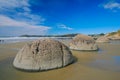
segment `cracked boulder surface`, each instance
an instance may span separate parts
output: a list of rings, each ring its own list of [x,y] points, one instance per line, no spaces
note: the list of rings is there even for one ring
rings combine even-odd
[[[70,49],[77,50],[90,51],[94,50],[98,50],[98,46],[96,45],[95,41],[92,37],[85,35],[81,34],[77,34],[79,35],[76,35],[70,43],[69,45]]]
[[[34,41],[30,44],[26,44],[17,54],[13,62],[13,66],[18,69],[20,69],[28,71],[40,71],[52,69],[63,67],[73,62],[74,58],[73,60],[73,56],[71,52],[67,46],[60,42],[55,40],[49,39],[42,39]]]

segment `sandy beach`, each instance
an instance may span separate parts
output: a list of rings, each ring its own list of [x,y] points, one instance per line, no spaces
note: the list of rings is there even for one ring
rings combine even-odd
[[[120,17],[120,0],[0,0],[0,80],[120,80]]]
[[[99,48],[99,51],[93,51],[89,52],[85,51],[73,51],[72,49],[72,53],[77,59],[78,60],[74,63],[70,65],[63,68],[52,70],[41,72],[27,72],[16,70],[12,65],[13,60],[19,49],[21,49],[26,42],[11,43],[7,44],[0,44],[0,80],[119,80],[120,78],[120,41],[115,41],[111,43],[100,43],[98,44]]]

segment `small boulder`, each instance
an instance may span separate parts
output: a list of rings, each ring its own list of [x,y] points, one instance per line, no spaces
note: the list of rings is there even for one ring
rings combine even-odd
[[[76,35],[70,43],[70,49],[77,50],[86,50],[84,51],[91,50],[89,51],[93,50],[97,50],[98,48],[96,44],[94,39],[92,37],[85,35],[80,34]]]
[[[63,67],[73,62],[74,58],[73,60],[73,56],[71,52],[67,46],[60,42],[55,40],[49,39],[42,39],[40,40],[34,41],[34,42],[30,44],[26,44],[17,54],[13,62],[13,66],[16,68],[29,71],[40,71],[52,69],[57,68]]]

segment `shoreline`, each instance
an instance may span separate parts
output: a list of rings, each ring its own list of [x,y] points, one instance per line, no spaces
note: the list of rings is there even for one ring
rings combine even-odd
[[[0,44],[6,44],[11,43],[24,42],[32,41],[46,38],[49,38],[57,40],[61,40],[68,39],[72,39],[72,37],[4,37],[6,38],[2,37],[4,38],[0,37]]]

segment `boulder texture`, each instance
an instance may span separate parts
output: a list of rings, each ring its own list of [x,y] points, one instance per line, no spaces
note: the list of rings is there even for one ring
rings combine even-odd
[[[71,40],[69,47],[70,45],[70,49],[77,50],[86,50],[84,51],[89,50],[97,50],[98,48],[93,38],[89,36],[80,34],[79,34],[75,36],[72,41]]]
[[[73,62],[74,58],[73,60],[73,56],[71,52],[67,46],[60,42],[55,40],[49,39],[43,39],[35,41],[34,42],[30,44],[26,44],[17,54],[13,62],[13,66],[16,68],[25,70],[30,71],[39,71],[52,69],[57,68],[63,67]]]
[[[100,37],[95,41],[101,43],[106,43],[110,42],[110,39],[109,38],[105,36],[102,36]]]

